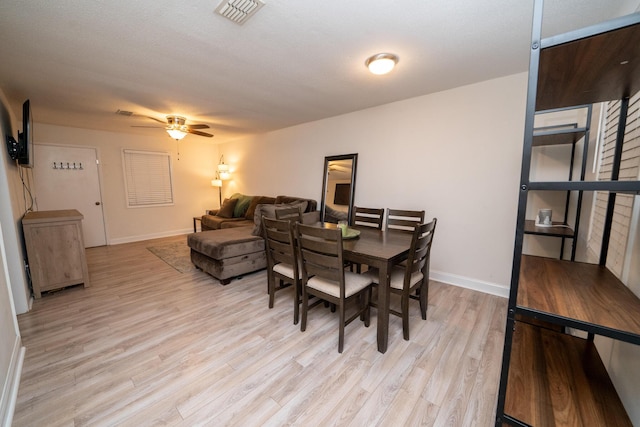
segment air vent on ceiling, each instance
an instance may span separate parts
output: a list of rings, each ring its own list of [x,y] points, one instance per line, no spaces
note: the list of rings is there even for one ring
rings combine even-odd
[[[261,0],[223,0],[215,10],[216,13],[240,25],[241,25],[265,5]]]

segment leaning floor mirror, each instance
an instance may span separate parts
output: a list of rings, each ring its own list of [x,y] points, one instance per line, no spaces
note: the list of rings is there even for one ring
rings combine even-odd
[[[325,157],[321,206],[321,220],[325,222],[331,222],[336,223],[341,220],[349,220],[353,206],[354,200],[356,178],[357,154],[348,154],[344,155],[329,156]]]

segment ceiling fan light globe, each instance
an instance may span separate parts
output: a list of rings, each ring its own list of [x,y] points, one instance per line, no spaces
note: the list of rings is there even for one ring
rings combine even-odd
[[[174,139],[179,140],[183,139],[186,135],[187,133],[184,131],[180,129],[171,128],[167,128],[167,132],[170,136],[170,137]]]

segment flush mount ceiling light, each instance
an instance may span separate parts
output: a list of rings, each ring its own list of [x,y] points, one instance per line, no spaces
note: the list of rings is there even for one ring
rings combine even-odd
[[[368,58],[365,63],[371,73],[378,75],[386,74],[390,72],[395,66],[398,63],[399,59],[396,55],[388,53],[379,53]]]
[[[176,140],[180,140],[184,138],[188,132],[188,128],[185,124],[186,118],[179,116],[167,116],[167,122],[166,131],[172,138]]]

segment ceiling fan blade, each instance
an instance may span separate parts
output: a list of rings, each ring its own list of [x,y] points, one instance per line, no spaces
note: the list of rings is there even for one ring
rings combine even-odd
[[[162,120],[149,116],[143,116],[146,117],[152,120],[156,121],[165,125],[167,124],[167,121],[166,120]]]
[[[192,125],[187,125],[188,128],[193,129],[208,129],[209,127],[209,125],[203,124],[190,124]]]
[[[188,133],[200,136],[209,137],[214,137],[212,136],[214,135],[203,132],[195,130],[189,129],[187,131]]]
[[[155,126],[139,125],[131,125],[130,127],[147,128],[162,128],[162,126]]]

